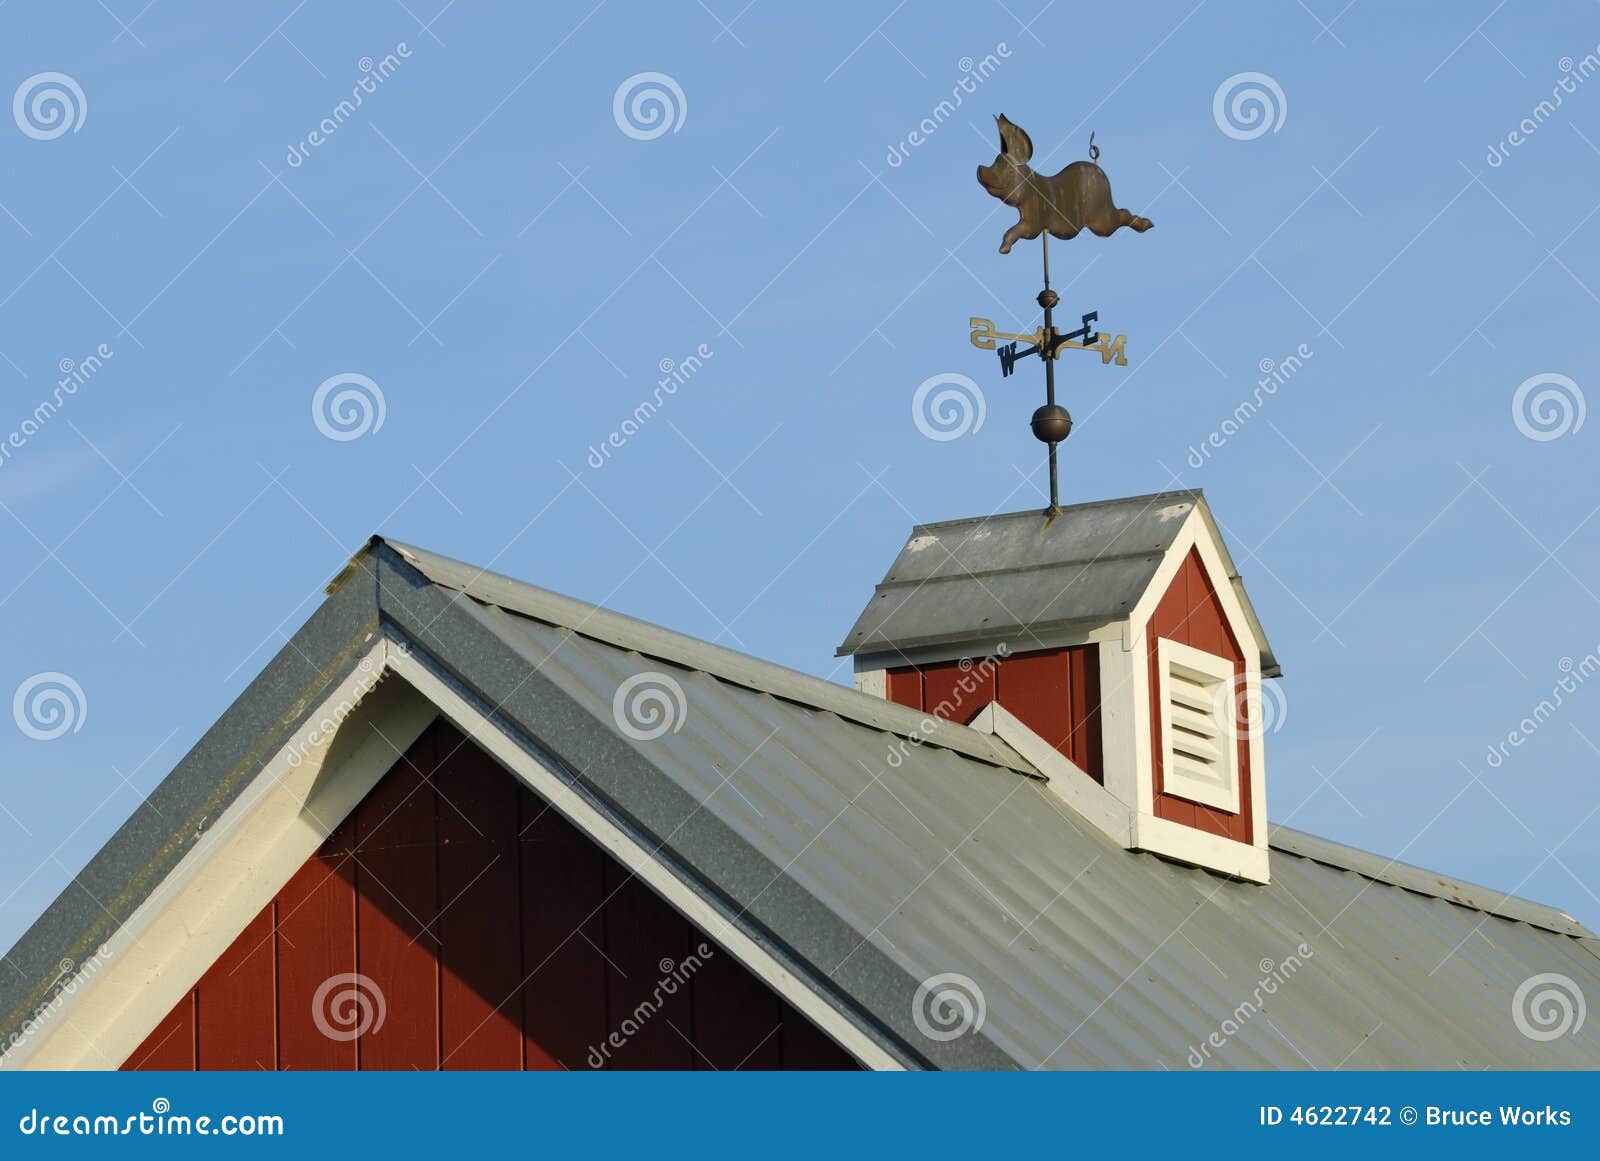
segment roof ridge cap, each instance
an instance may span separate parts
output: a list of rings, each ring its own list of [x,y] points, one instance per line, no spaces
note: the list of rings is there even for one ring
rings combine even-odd
[[[370,545],[382,544],[400,556],[430,582],[514,615],[542,622],[578,635],[708,675],[901,737],[917,735],[921,743],[948,749],[1031,778],[1040,778],[1039,772],[1008,745],[958,722],[933,717],[883,698],[798,670],[439,554],[385,537],[374,537]]]
[[[1100,507],[1149,501],[1170,496],[1203,501],[1203,491],[1197,489],[1176,489],[1132,496],[1108,498],[1066,505],[1057,513],[1057,518],[1065,514]],[[917,523],[913,525],[913,533],[926,530],[945,528],[994,520],[1005,520],[1030,516],[1044,517],[1048,512],[1044,509],[1033,508],[1009,512],[1000,512],[984,515],[953,518],[945,520]]]
[[[1505,920],[1523,922],[1560,934],[1592,941],[1598,938],[1575,918],[1556,907],[1492,887],[1459,878],[1269,821],[1268,846],[1289,855],[1340,868],[1374,881],[1415,892]]]
[[[947,582],[1071,568],[1086,568],[1102,564],[1162,556],[1162,549],[1145,548],[1120,552],[1100,554],[1088,559],[1047,560],[1026,564],[992,568],[963,569],[958,573],[935,574],[924,578],[891,579],[887,577],[874,588],[878,590],[909,586],[922,586]]]

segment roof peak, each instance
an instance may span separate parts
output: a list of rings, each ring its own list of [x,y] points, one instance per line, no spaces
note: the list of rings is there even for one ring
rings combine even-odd
[[[1047,522],[1059,521],[1062,517],[1094,509],[1139,504],[1149,505],[1169,498],[1204,504],[1203,490],[1198,489],[1180,489],[1125,497],[1109,498],[1064,505],[1053,513],[1049,509],[1033,508],[1008,512],[913,524],[914,531],[931,530],[1033,517],[1042,518]]]

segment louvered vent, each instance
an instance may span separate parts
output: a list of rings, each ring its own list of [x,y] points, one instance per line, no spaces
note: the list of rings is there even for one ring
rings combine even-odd
[[[1239,810],[1237,743],[1230,710],[1234,669],[1228,660],[1163,638],[1158,644],[1158,663],[1160,668],[1163,745],[1163,786],[1166,792],[1196,802],[1235,812]]]

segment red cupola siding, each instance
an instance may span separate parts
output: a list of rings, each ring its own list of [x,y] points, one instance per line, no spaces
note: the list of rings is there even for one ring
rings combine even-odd
[[[141,1070],[614,1069],[836,1069],[856,1067],[850,1056],[617,862],[453,728],[439,722],[428,728],[150,1033],[122,1067]]]
[[[1103,756],[1101,748],[1099,658],[1096,646],[1078,645],[988,657],[970,657],[889,668],[885,673],[885,695],[891,700],[926,713],[965,724],[990,701],[997,701],[1098,783],[1104,783]]]
[[[1196,491],[1170,493],[916,526],[838,652],[854,658],[857,687],[936,717],[961,721],[995,733],[1045,773],[1053,789],[1120,844],[1261,882],[1268,879],[1260,718],[1261,679],[1279,675],[1276,663],[1204,499]]]

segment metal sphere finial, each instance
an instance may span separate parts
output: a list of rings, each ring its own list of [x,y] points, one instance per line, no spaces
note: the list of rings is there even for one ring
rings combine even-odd
[[[1047,403],[1036,410],[1031,419],[1030,426],[1035,437],[1040,441],[1053,446],[1063,441],[1070,435],[1073,423],[1070,415],[1064,407],[1054,403]],[[1053,495],[1052,504],[1056,502]]]

